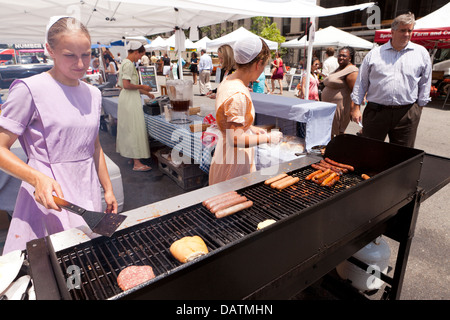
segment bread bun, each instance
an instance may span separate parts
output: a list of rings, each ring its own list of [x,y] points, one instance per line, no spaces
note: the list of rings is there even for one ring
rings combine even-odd
[[[276,222],[274,219],[268,219],[263,221],[259,223],[258,222],[257,229],[258,230],[260,230]]]
[[[207,247],[202,238],[198,236],[194,236],[190,237],[188,236],[175,241],[170,247],[170,252],[176,259],[182,263],[185,263],[191,261],[200,256],[208,253]]]

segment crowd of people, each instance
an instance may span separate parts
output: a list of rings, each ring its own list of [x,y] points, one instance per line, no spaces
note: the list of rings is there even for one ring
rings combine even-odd
[[[22,181],[3,253],[24,248],[27,241],[85,224],[81,217],[61,209],[53,200],[53,194],[72,202],[83,203],[87,210],[102,211],[100,185],[104,191],[107,212],[117,213],[117,202],[113,192],[98,134],[102,102],[100,90],[80,80],[91,66],[99,67],[96,58],[91,59],[91,41],[89,33],[82,23],[69,23],[67,17],[50,20],[47,30],[46,48],[54,62],[53,68],[48,72],[15,81],[11,86],[7,101],[3,104],[0,116],[0,169]],[[327,49],[327,59],[321,64],[318,58],[312,58],[309,93],[306,98],[306,85],[303,80],[299,86],[300,98],[334,103],[337,107],[331,130],[333,136],[344,133],[349,121],[362,124],[362,136],[384,141],[387,135],[391,143],[413,147],[423,106],[430,102],[431,72],[430,56],[424,48],[410,41],[415,22],[413,14],[405,14],[395,18],[392,24],[392,40],[369,51],[358,70],[354,63],[354,50],[349,47],[340,48],[336,53]],[[268,89],[265,73],[271,54],[267,45],[260,37],[252,36],[219,49],[219,58],[221,66],[220,84],[216,92],[211,91],[210,78],[213,67],[210,56],[202,49],[199,60],[194,54],[191,60],[192,72],[198,72],[199,94],[215,99],[217,128],[221,132],[210,167],[209,184],[214,184],[255,171],[254,146],[280,142],[282,135],[279,131],[267,131],[254,126],[255,112],[250,91],[261,92],[262,87]],[[134,171],[150,171],[150,167],[140,161],[151,156],[140,94],[154,98],[149,86],[140,84],[136,66],[137,62],[157,64],[153,57],[146,59],[144,46],[138,41],[129,41],[127,57],[118,61],[110,54],[103,55],[106,74],[117,76],[117,85],[121,87],[118,108],[116,151],[130,160]],[[277,54],[271,63],[271,89],[266,92],[274,94],[276,81],[280,81],[280,91],[282,95],[281,79],[287,71],[281,57]],[[10,151],[11,146],[18,138],[29,159],[26,164]],[[163,74],[167,76],[171,61],[166,55],[162,58]],[[360,107],[367,101],[363,113]]]

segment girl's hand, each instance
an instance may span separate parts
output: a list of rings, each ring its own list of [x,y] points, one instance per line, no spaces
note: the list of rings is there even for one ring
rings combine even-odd
[[[104,192],[104,196],[105,202],[107,206],[105,212],[108,213],[117,213],[118,211],[118,204],[116,199],[112,191],[107,191],[109,192]]]
[[[58,182],[51,178],[39,172],[39,175],[34,186],[35,188],[34,196],[36,201],[48,209],[52,209],[57,211],[61,211],[61,208],[54,202],[53,197],[53,192],[60,198],[64,199],[64,195]]]
[[[283,134],[280,131],[276,130],[272,130],[269,134],[270,144],[279,144],[282,138],[283,138]]]

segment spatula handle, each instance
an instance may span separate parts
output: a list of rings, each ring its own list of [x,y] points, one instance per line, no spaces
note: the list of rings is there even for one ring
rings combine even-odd
[[[75,213],[80,214],[82,214],[85,210],[65,200],[55,196],[52,197],[57,205]]]

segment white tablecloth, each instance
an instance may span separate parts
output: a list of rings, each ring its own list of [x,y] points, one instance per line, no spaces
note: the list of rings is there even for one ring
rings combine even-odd
[[[305,141],[307,150],[311,150],[312,147],[318,145],[327,145],[331,138],[331,128],[336,106],[335,104],[324,102],[320,102],[276,95],[270,95],[258,93],[251,93],[252,100],[257,114],[261,114],[306,123],[306,134]]]
[[[115,97],[102,97],[102,106],[104,113],[111,115],[113,118],[117,119],[118,101],[119,97],[117,96],[113,96]],[[145,104],[144,99],[149,99],[147,95],[141,95],[142,105],[144,105]]]

